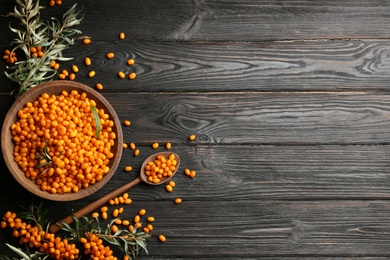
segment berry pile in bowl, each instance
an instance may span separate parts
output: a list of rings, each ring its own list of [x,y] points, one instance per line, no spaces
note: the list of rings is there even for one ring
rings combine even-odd
[[[17,99],[8,112],[3,123],[1,139],[2,154],[9,170],[15,179],[25,188],[32,193],[42,198],[57,201],[68,201],[80,199],[94,193],[105,185],[113,175],[117,168],[121,158],[122,152],[123,135],[119,120],[112,106],[100,93],[85,85],[72,81],[61,80],[43,83],[31,89]]]

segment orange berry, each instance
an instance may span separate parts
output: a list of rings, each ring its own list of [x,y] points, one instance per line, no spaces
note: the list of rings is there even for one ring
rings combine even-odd
[[[123,124],[124,122],[124,125],[129,126],[131,125],[131,122],[128,120],[124,120]]]
[[[173,191],[173,187],[171,185],[167,184],[166,186],[166,190],[169,192],[172,192]]]
[[[125,38],[125,34],[126,33],[122,32],[119,34],[119,38],[122,40],[126,39]]]
[[[92,72],[91,70],[88,74],[88,76],[91,78],[95,76],[96,72],[92,70]]]
[[[134,59],[128,59],[127,62],[128,65],[133,65],[135,63]]]
[[[96,86],[97,89],[99,90],[103,90],[103,85],[101,83],[97,83]]]
[[[166,243],[166,237],[163,235],[159,235],[159,237],[158,237],[160,241],[164,243],[165,241]]]
[[[195,140],[196,136],[193,134],[192,133],[189,137],[190,142],[191,141]]]
[[[137,73],[133,72],[129,74],[128,78],[131,80],[132,80],[136,78],[136,74]]]
[[[170,148],[171,150],[171,143],[167,142],[169,143],[166,143],[165,148],[169,150]]]
[[[189,176],[191,177],[189,178],[194,178],[196,175],[196,171],[193,170],[191,171]]]
[[[118,72],[118,76],[122,79],[125,78],[125,73],[123,71],[119,71],[121,72]]]
[[[72,71],[76,73],[80,70],[79,69],[76,65],[72,65]]]
[[[140,209],[138,215],[142,216],[146,214],[146,210],[145,209],[141,209],[141,211]]]
[[[106,54],[106,56],[109,60],[110,59],[114,58],[115,54],[112,52],[110,52]]]
[[[125,169],[126,172],[130,172],[132,169],[132,167],[130,166],[126,166]]]
[[[182,200],[181,198],[177,198],[174,200],[175,204],[179,204],[183,201]]]
[[[140,152],[138,148],[137,150],[134,151],[134,156],[138,156]]]
[[[87,45],[91,43],[91,39],[89,38],[85,38],[83,41],[84,44]]]
[[[153,149],[157,149],[159,146],[160,145],[156,142],[157,143],[153,143],[152,146]]]
[[[86,57],[84,61],[85,63],[85,65],[90,66],[91,64],[92,63],[90,58],[88,57]]]

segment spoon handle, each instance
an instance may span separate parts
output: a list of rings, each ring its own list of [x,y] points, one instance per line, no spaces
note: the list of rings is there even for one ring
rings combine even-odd
[[[77,218],[81,218],[95,209],[101,207],[111,199],[112,199],[124,193],[129,189],[138,184],[141,182],[141,178],[139,177],[117,189],[104,196],[88,205],[73,213]],[[62,223],[70,224],[74,221],[71,214],[63,219],[57,222],[52,224],[49,229],[49,233],[54,233],[61,229],[62,225]]]

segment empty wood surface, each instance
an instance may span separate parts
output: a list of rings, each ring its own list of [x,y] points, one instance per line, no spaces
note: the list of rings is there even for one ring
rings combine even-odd
[[[167,141],[172,143],[172,150],[181,156],[180,172],[174,177],[177,186],[171,194],[163,188],[140,184],[128,191],[134,203],[125,209],[123,218],[131,218],[142,208],[155,217],[155,235],[165,234],[168,242],[161,244],[154,235],[148,243],[149,255],[143,253],[139,259],[310,259],[317,258],[352,259],[388,259],[390,239],[390,105],[389,85],[390,75],[390,1],[297,1],[213,1],[209,0],[145,1],[87,1],[77,2],[83,9],[84,19],[78,28],[93,41],[91,45],[83,45],[80,38],[64,54],[76,59],[61,64],[61,68],[69,70],[73,63],[80,67],[75,80],[95,88],[96,82],[104,85],[102,93],[113,106],[121,121],[128,119],[132,123],[130,127],[123,126],[124,142],[135,142],[141,153],[136,158],[130,149],[125,149],[117,172],[104,188],[87,198],[72,202],[54,202],[43,200],[43,205],[48,208],[50,220],[56,221],[137,177],[143,160],[156,151],[151,148],[152,142],[160,142],[160,152]],[[7,210],[21,211],[19,205],[28,206],[32,201],[41,202],[18,185],[0,159],[0,215]],[[14,99],[8,94],[16,87],[0,73],[0,123],[4,118]],[[8,29],[11,18],[0,16],[0,52],[8,48],[14,35]],[[70,0],[59,6],[43,9],[42,17],[58,16],[78,1]],[[0,231],[0,253],[9,252],[4,243],[14,242],[9,233]],[[136,80],[118,79],[118,71],[138,73]],[[4,2],[0,4],[1,15],[11,11],[15,3]],[[196,178],[190,179],[181,172],[186,168],[197,170]],[[93,65],[86,67],[83,62],[86,56],[91,57]],[[86,77],[89,70],[95,70],[97,75],[93,79]],[[112,61],[105,58],[106,52],[116,52]],[[183,198],[183,204],[175,205],[172,201],[178,197]],[[188,139],[189,134],[196,134],[197,139],[191,143]],[[137,62],[132,66],[125,64],[130,57]],[[127,38],[122,41],[117,37],[123,30]],[[126,165],[133,165],[133,172],[123,170]],[[0,62],[0,70],[5,70],[5,62]]]

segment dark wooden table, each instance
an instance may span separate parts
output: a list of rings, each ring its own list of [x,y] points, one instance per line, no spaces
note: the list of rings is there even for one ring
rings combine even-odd
[[[76,80],[92,87],[98,82],[104,85],[102,93],[113,106],[121,120],[129,119],[133,124],[124,130],[125,143],[135,142],[142,152],[135,158],[129,148],[125,150],[118,170],[106,186],[86,199],[70,202],[43,201],[51,220],[55,221],[101,197],[137,176],[143,159],[153,152],[150,144],[172,142],[172,149],[182,157],[180,172],[174,178],[177,186],[171,194],[163,188],[141,184],[128,191],[134,202],[126,210],[123,217],[132,217],[141,207],[156,217],[155,234],[165,234],[168,242],[161,244],[155,235],[148,243],[149,255],[142,254],[140,259],[165,259],[186,258],[190,259],[317,258],[390,258],[390,87],[390,1],[377,0],[325,1],[189,1],[185,0],[165,1],[95,1],[79,1],[85,17],[78,29],[93,40],[87,47],[79,39],[65,54],[76,59],[61,65],[69,69],[71,64],[80,65]],[[28,206],[34,198],[15,181],[1,160],[0,191],[0,207],[2,214],[7,210],[20,211],[19,205]],[[2,122],[13,100],[9,93],[16,87],[1,73],[0,78],[0,118]],[[7,49],[14,36],[8,28],[9,18],[0,16],[0,51]],[[50,7],[43,1],[42,17],[59,16],[77,1],[64,0],[61,6]],[[117,75],[129,57],[136,61],[132,68],[137,74],[136,80],[120,79]],[[88,69],[82,64],[85,56],[91,57],[97,75],[92,79],[87,77]],[[9,252],[4,244],[12,242],[10,235],[0,232],[0,252]],[[14,5],[13,1],[3,1],[0,5],[1,15],[11,11]],[[184,167],[198,171],[196,178],[190,179],[182,173]],[[105,53],[115,51],[115,59],[106,62]],[[183,198],[183,204],[175,205],[172,200],[177,197]],[[126,32],[126,40],[118,40],[118,33]],[[190,134],[196,134],[197,138],[193,143],[187,139]],[[122,169],[131,164],[134,171],[126,172]],[[5,62],[0,62],[1,72],[5,69]]]

